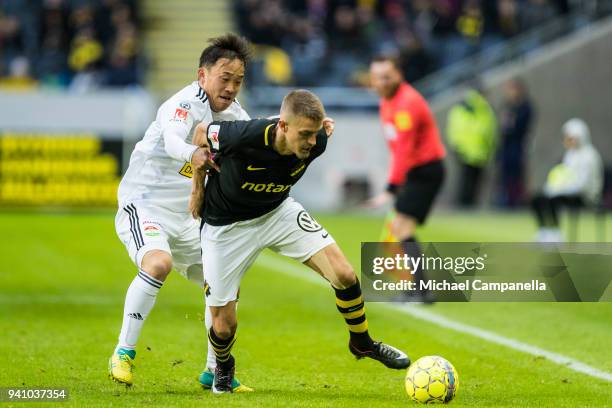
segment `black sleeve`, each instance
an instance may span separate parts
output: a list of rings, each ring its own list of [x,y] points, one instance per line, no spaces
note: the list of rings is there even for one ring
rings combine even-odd
[[[318,132],[317,137],[317,142],[313,149],[311,153],[311,161],[323,154],[326,149],[328,138],[327,133],[326,133],[324,128],[323,128]]]
[[[208,128],[207,137],[212,151],[227,154],[241,150],[245,147],[264,146],[272,137],[268,134],[276,122],[265,119],[255,119],[246,121],[216,121],[211,123]]]

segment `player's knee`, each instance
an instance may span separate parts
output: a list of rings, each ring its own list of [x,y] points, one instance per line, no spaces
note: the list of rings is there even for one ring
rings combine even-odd
[[[406,215],[398,213],[391,225],[391,231],[393,235],[401,241],[407,239],[411,237],[415,234],[417,223],[416,219],[411,216]]]
[[[143,259],[142,264],[142,269],[149,274],[155,278],[159,280],[164,281],[172,269],[172,259],[171,255],[165,252],[161,251],[153,251],[152,253],[147,253]]]
[[[237,329],[237,321],[230,319],[226,319],[220,318],[222,319],[216,319],[213,322],[213,328],[217,336],[223,339],[226,339],[234,335]]]

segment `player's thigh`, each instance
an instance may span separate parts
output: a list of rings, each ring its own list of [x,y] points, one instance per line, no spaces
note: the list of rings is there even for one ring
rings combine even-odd
[[[418,225],[424,223],[439,192],[442,186],[444,178],[444,168],[440,162],[435,162],[414,170],[409,174],[406,182],[398,192],[396,199],[395,206],[397,212],[406,216],[413,218]]]
[[[204,225],[201,232],[202,260],[204,270],[206,305],[219,307],[237,299],[241,279],[260,253],[262,248],[259,244],[258,236],[259,230],[248,223],[236,223],[226,226],[218,226]]]
[[[338,245],[333,243],[320,250],[304,263],[317,272],[330,282],[334,288],[343,289],[352,286],[358,281],[353,268],[344,254]]]
[[[333,237],[297,202],[291,198],[287,198],[275,212],[273,216],[267,221],[261,237],[265,245],[276,252],[301,262],[305,262],[322,249],[336,242]]]
[[[154,208],[136,203],[131,203],[118,210],[115,220],[115,226],[117,235],[128,251],[130,257],[137,267],[141,268],[144,255],[148,252],[154,250],[160,250],[172,255],[169,243],[168,235],[164,226],[165,223],[163,214],[159,214]]]
[[[170,247],[172,252],[174,265],[175,270],[190,281],[197,284],[203,288],[204,282],[202,260],[202,248],[200,240],[200,235],[199,222],[188,216],[183,219],[176,225],[177,229],[177,233],[170,242]]]

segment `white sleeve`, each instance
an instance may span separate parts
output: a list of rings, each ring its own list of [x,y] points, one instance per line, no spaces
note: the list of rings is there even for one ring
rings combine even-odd
[[[251,118],[249,114],[248,114],[241,106],[239,115],[238,120],[250,120]]]
[[[193,113],[192,113],[190,104],[176,103],[165,106],[160,109],[160,122],[162,129],[162,135],[164,142],[164,148],[167,154],[174,159],[187,162],[191,161],[192,155],[198,147],[185,141],[188,137],[191,131],[194,121]]]
[[[185,135],[185,131],[174,127],[166,127],[163,131],[164,147],[167,154],[174,159],[181,161],[190,162],[193,154],[198,147],[184,141]]]

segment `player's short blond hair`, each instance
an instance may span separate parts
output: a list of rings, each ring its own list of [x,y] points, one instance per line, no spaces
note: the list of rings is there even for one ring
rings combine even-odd
[[[282,116],[286,115],[291,116],[297,116],[309,119],[317,123],[321,123],[326,115],[323,105],[319,98],[313,93],[307,90],[301,89],[300,89],[289,92],[283,99],[280,112]]]

